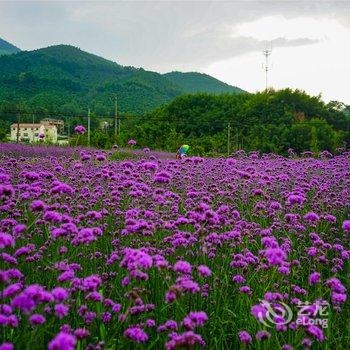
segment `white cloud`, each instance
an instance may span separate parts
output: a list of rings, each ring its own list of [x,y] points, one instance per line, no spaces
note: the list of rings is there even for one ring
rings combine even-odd
[[[319,40],[322,39],[326,39],[328,34],[327,32],[331,25],[340,27],[335,20],[325,19],[320,19],[309,17],[303,17],[303,16],[296,18],[288,19],[281,15],[275,16],[264,17],[254,21],[243,23],[233,29],[233,36],[247,36],[249,35],[260,40],[272,40],[280,37],[284,37],[289,40],[301,38],[306,38]]]
[[[350,42],[350,29],[338,23],[333,19],[318,21],[306,18],[288,19],[279,17],[270,19],[268,23],[273,23],[273,33],[264,27],[267,23],[264,19],[244,24],[236,30],[236,35],[249,34],[258,39],[273,40],[278,35],[283,35],[290,39],[304,35],[308,38],[321,40],[313,45],[273,48],[271,58],[272,68],[269,73],[270,86],[277,88],[291,87],[303,89],[315,95],[322,93],[325,100],[341,100],[350,104],[350,96],[348,86],[348,82],[350,75],[350,46],[345,44]],[[243,56],[215,62],[210,65],[203,71],[227,82],[235,81],[237,85],[250,91],[262,90],[265,84],[262,66],[264,58],[261,52],[254,52]],[[308,27],[311,22],[312,28]]]

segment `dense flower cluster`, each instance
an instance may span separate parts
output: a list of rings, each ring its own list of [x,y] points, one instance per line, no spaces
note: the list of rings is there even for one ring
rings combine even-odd
[[[238,153],[227,159],[206,159],[195,157],[183,160],[165,159],[148,149],[141,150],[137,160],[117,162],[108,161],[108,153],[91,149],[0,145],[0,166],[0,349],[47,349],[51,350],[82,349],[194,349],[204,347],[211,349],[233,348],[302,349],[320,345],[331,349],[346,348],[345,321],[349,306],[347,283],[350,254],[349,244],[350,222],[347,212],[350,198],[350,153],[335,156],[324,152],[318,159],[304,153],[304,158]],[[328,321],[326,330],[318,312],[320,305],[327,305],[322,316]],[[282,305],[290,307],[291,316],[283,312]]]

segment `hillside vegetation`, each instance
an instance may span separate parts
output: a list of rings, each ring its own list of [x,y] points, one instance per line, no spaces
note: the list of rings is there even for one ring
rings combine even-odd
[[[326,150],[333,152],[340,147],[347,147],[350,143],[350,108],[339,102],[324,103],[319,96],[313,97],[300,90],[285,89],[277,91],[272,90],[253,94],[188,94],[177,97],[166,105],[141,115],[129,114],[121,114],[121,135],[116,139],[114,133],[114,119],[92,114],[91,127],[91,145],[102,148],[111,148],[113,144],[126,145],[129,139],[136,139],[138,147],[143,147],[174,152],[180,144],[187,143],[191,145],[190,153],[204,155],[226,154],[242,148],[247,151],[258,150],[262,152],[273,152],[286,155],[291,147],[297,153],[310,150],[316,152]],[[5,138],[11,123],[17,120],[17,116],[0,111],[0,140]],[[80,124],[87,126],[87,117],[68,117],[60,116],[70,128],[70,134],[74,133],[74,126]],[[19,116],[22,122],[32,122],[32,114],[24,114]],[[105,131],[100,129],[100,121],[108,121],[110,127]],[[85,135],[79,138],[79,144],[87,144],[87,136]],[[230,147],[228,150],[228,126],[230,126]],[[34,114],[35,120],[39,121],[43,116]]]
[[[88,106],[98,114],[110,115],[114,114],[114,99],[117,95],[119,99],[119,108],[121,112],[140,114],[158,107],[184,93],[195,92],[241,92],[241,90],[223,83],[207,75],[192,73],[185,73],[182,80],[180,73],[165,75],[145,70],[141,68],[126,67],[68,45],[59,45],[42,49],[19,53],[15,55],[0,57],[0,104],[20,105],[22,109],[42,110],[50,112],[85,114]]]
[[[167,150],[174,150],[180,143],[187,143],[191,145],[194,153],[204,154],[209,152],[224,153],[228,151],[227,144],[228,127],[230,123],[230,151],[238,149],[244,149],[248,151],[256,150],[286,154],[288,149],[292,148],[298,152],[309,150],[314,151],[327,150],[332,151],[350,143],[350,118],[346,106],[338,102],[324,103],[319,96],[313,97],[300,90],[285,89],[277,91],[272,90],[254,94],[241,94],[211,95],[207,94],[185,95],[176,98],[170,103],[165,106],[147,114],[141,118],[134,118],[134,124],[128,128],[128,136],[136,139],[145,146]]]
[[[176,71],[164,74],[165,77],[177,85],[181,87],[181,89],[189,93],[205,92],[210,93],[216,94],[236,92],[243,92],[245,91],[237,87],[232,86],[222,82],[206,74],[195,72],[190,72],[184,73]]]

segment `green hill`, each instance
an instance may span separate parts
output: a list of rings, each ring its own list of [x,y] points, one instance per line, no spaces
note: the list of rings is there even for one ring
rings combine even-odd
[[[221,81],[206,74],[195,72],[184,73],[176,71],[174,72],[167,73],[163,75],[172,82],[177,85],[183,90],[188,93],[193,93],[204,92],[217,94],[224,93],[235,93],[244,92],[244,90],[234,86],[232,86],[222,82]]]
[[[182,144],[187,144],[191,145],[192,154],[227,153],[228,149],[228,133],[231,133],[229,150],[244,149],[248,151],[259,150],[266,153],[272,152],[286,155],[289,147],[300,153],[307,150],[316,151],[327,150],[335,152],[338,147],[343,147],[350,144],[350,115],[346,115],[343,104],[336,102],[323,103],[320,96],[311,96],[300,90],[285,89],[276,91],[272,89],[264,92],[240,94],[190,94],[177,97],[167,104],[141,117],[130,118],[130,125],[124,125],[125,140],[133,139],[137,140],[140,147],[147,147],[172,151]]]
[[[156,108],[171,100],[176,96],[189,92],[219,92],[224,87],[231,92],[237,92],[237,89],[208,76],[199,74],[196,82],[196,73],[183,73],[183,80],[176,74],[175,79],[172,73],[165,75],[145,70],[141,68],[126,67],[68,45],[58,45],[32,51],[23,51],[15,55],[0,57],[0,108],[2,103],[20,104],[29,109],[43,109],[47,111],[69,113],[86,113],[88,105],[95,113],[108,115],[113,113],[114,98],[117,94],[121,112],[140,113]]]
[[[20,49],[6,41],[0,38],[0,56],[3,55],[7,55],[16,53],[21,51]]]

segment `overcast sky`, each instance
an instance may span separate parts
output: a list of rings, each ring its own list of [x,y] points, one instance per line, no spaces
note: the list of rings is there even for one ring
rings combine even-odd
[[[251,92],[264,89],[265,79],[263,68],[264,58],[262,54],[266,41],[272,41],[271,68],[269,75],[269,86],[276,88],[290,87],[303,89],[314,95],[321,93],[325,100],[340,100],[350,105],[350,0],[336,1],[282,1],[182,1],[95,1],[0,1],[0,37],[14,44],[23,50],[30,50],[57,44],[70,44],[125,65],[130,65],[160,72],[177,70],[205,72],[230,84],[238,86]]]

